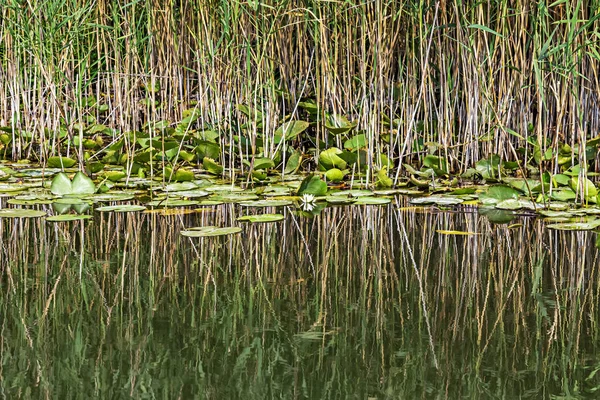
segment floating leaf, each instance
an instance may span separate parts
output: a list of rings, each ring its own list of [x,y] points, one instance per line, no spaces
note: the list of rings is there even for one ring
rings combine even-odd
[[[236,219],[239,221],[247,221],[253,223],[268,223],[273,222],[280,221],[284,219],[284,216],[281,214],[262,214],[260,215],[251,215],[243,216]]]
[[[182,207],[191,206],[199,204],[199,201],[189,200],[178,199],[170,198],[165,199],[152,201],[146,204],[147,206],[156,207]]]
[[[288,206],[293,204],[291,201],[287,200],[270,200],[265,199],[265,200],[249,201],[245,201],[238,203],[242,206],[249,207],[273,207]]]
[[[137,212],[145,210],[146,208],[145,206],[137,205],[116,205],[112,206],[105,206],[96,208],[96,211],[103,212]]]
[[[197,198],[209,196],[211,194],[208,192],[203,190],[195,189],[197,190],[192,190],[178,191],[177,194],[178,196],[190,198]]]
[[[72,194],[91,194],[95,193],[96,189],[95,185],[91,179],[81,172],[77,172],[74,177],[72,183]]]
[[[57,174],[53,178],[50,189],[53,194],[58,195],[64,195],[72,193],[72,182],[65,173],[61,172]]]
[[[358,197],[354,203],[354,205],[381,205],[388,204],[391,202],[391,198],[362,196],[363,197]]]
[[[533,202],[529,200],[513,199],[507,199],[497,203],[495,207],[499,209],[508,210],[516,210],[521,209],[536,210],[536,206]]]
[[[94,218],[90,215],[80,215],[70,214],[67,214],[63,215],[59,215],[51,216],[46,218],[46,221],[53,222],[64,222],[68,221],[85,220]]]
[[[243,230],[239,227],[226,227],[206,226],[201,227],[190,228],[187,230],[181,231],[181,235],[188,237],[208,237],[228,235],[236,234],[241,232]]]
[[[511,199],[518,199],[520,193],[515,189],[505,185],[498,185],[489,187],[486,193],[481,195],[480,198],[484,204],[494,204],[504,200]]]
[[[332,196],[326,196],[324,200],[328,203],[336,205],[346,205],[353,204],[356,202],[356,198],[347,197],[341,196],[336,196],[330,195]]]
[[[588,222],[571,222],[551,224],[547,225],[547,228],[551,229],[560,230],[575,231],[579,231],[592,230],[600,227],[600,219],[598,219]]]
[[[43,211],[29,209],[19,208],[15,208],[13,209],[0,209],[0,218],[35,218],[44,216],[48,215]]]
[[[447,205],[455,205],[460,204],[464,202],[464,200],[459,198],[434,195],[431,196],[414,198],[410,200],[410,204],[426,204]]]

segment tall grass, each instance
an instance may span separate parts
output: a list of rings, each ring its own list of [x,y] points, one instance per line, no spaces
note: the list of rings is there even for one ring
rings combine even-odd
[[[186,108],[196,108],[200,114],[198,128],[220,130],[223,158],[231,169],[256,155],[260,146],[264,156],[273,156],[277,149],[272,134],[285,115],[303,118],[296,104],[303,98],[313,98],[326,112],[346,115],[368,134],[368,163],[378,164],[377,154],[389,154],[397,166],[420,159],[430,149],[438,149],[455,172],[463,171],[477,161],[497,152],[504,159],[528,159],[536,153],[546,155],[541,170],[558,171],[558,151],[565,143],[571,147],[574,164],[586,161],[585,142],[599,133],[598,98],[598,35],[600,3],[596,1],[520,2],[399,1],[325,2],[310,0],[225,1],[209,0],[174,1],[138,0],[132,2],[71,0],[30,1],[2,0],[0,27],[0,125],[12,127],[11,157],[44,159],[62,150],[82,157],[82,150],[60,138],[81,135],[80,123],[91,116],[115,130],[114,136],[142,128],[147,121],[178,121]],[[319,124],[304,149],[343,144],[340,138],[330,138]],[[262,112],[246,115],[235,107],[241,103]],[[109,107],[101,112],[90,97]],[[247,141],[233,140],[241,134]]]

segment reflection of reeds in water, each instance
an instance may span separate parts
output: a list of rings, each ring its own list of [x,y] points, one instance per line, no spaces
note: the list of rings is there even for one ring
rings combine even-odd
[[[554,394],[589,394],[599,382],[595,374],[597,345],[598,257],[594,233],[548,232],[541,222],[526,217],[519,226],[495,225],[473,212],[455,213],[387,207],[328,208],[311,220],[285,210],[287,219],[277,224],[244,224],[242,235],[195,239],[179,236],[181,228],[202,225],[232,226],[238,214],[252,212],[229,204],[184,215],[134,214],[99,214],[93,223],[51,224],[34,220],[0,220],[2,287],[0,294],[2,366],[0,374],[5,392],[16,396],[62,394],[75,385],[88,396],[138,396],[145,391],[157,397],[187,397],[197,394],[207,398],[238,397],[358,397],[431,396],[442,398],[527,396],[541,398]],[[437,230],[469,231],[477,234],[465,236],[439,234]]]

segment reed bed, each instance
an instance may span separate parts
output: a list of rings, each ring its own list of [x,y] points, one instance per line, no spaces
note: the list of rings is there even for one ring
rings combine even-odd
[[[80,126],[91,117],[111,128],[115,140],[126,132],[151,128],[153,121],[180,121],[185,109],[195,108],[199,114],[197,129],[219,129],[223,155],[227,149],[227,165],[231,170],[256,155],[257,137],[264,141],[263,157],[273,156],[278,149],[273,134],[284,118],[305,118],[297,104],[302,100],[313,99],[324,112],[348,116],[367,136],[369,165],[379,164],[378,154],[388,154],[400,174],[402,163],[415,163],[432,148],[442,154],[453,172],[462,172],[479,160],[498,153],[503,160],[527,160],[535,152],[547,155],[541,170],[558,171],[558,152],[566,143],[576,164],[590,161],[585,142],[599,134],[598,21],[600,4],[596,1],[518,2],[399,1],[327,2],[308,0],[225,1],[213,0],[170,1],[138,0],[132,2],[71,0],[28,1],[2,0],[0,10],[0,125],[10,128],[10,157],[43,161],[60,152],[83,156],[83,148],[66,139],[82,135]],[[318,124],[309,140],[302,144],[306,151],[342,144],[340,137],[332,137]],[[239,134],[249,138],[247,143],[233,140]],[[247,106],[251,112],[240,112],[239,104]]]

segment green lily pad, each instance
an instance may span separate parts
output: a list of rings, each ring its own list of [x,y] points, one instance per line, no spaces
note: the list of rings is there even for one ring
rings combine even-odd
[[[358,197],[354,203],[354,205],[381,205],[388,204],[392,201],[391,200],[390,198],[381,197],[377,197],[361,196],[363,197]]]
[[[292,201],[286,200],[275,200],[263,199],[265,200],[250,201],[246,201],[238,203],[242,206],[247,207],[272,207],[289,206],[293,204]]]
[[[197,188],[197,185],[192,182],[188,181],[186,182],[180,182],[169,184],[164,188],[165,193],[166,192],[170,192],[185,191],[192,190]]]
[[[511,187],[504,185],[498,185],[489,187],[486,193],[480,195],[480,200],[485,204],[495,204],[500,202],[504,200],[513,199],[518,199],[519,195],[519,191]]]
[[[516,210],[521,209],[536,210],[536,206],[533,202],[529,200],[513,199],[508,199],[500,202],[495,205],[496,208],[506,210]]]
[[[374,192],[373,192],[369,190],[353,189],[355,190],[345,190],[334,192],[331,193],[332,196],[343,196],[352,197],[356,198],[366,196],[372,196]]]
[[[107,193],[97,194],[92,195],[83,197],[81,198],[84,199],[91,200],[95,202],[105,202],[122,201],[126,201],[136,198],[133,194],[128,193],[116,192]]]
[[[259,198],[256,194],[250,193],[244,193],[239,192],[235,193],[228,194],[224,193],[219,195],[214,195],[209,199],[216,201],[227,203],[236,203],[259,200]]]
[[[209,192],[202,190],[197,189],[195,190],[190,190],[178,191],[177,194],[178,196],[190,198],[197,198],[209,196],[210,194]]]
[[[243,230],[239,227],[226,227],[206,226],[200,227],[190,228],[187,230],[181,231],[181,235],[188,237],[208,237],[228,235],[237,234]]]
[[[464,202],[464,200],[459,198],[453,197],[449,197],[433,195],[431,196],[414,198],[410,200],[410,204],[425,204],[448,205],[455,205],[460,204]]]
[[[72,194],[91,194],[95,193],[96,189],[95,185],[91,179],[81,172],[76,173],[72,181],[68,177],[65,173],[61,172],[54,176],[50,189],[53,194],[62,196]]]
[[[51,216],[46,218],[46,221],[53,222],[64,222],[68,221],[85,220],[94,218],[90,215],[80,215],[70,214],[67,214],[63,215],[59,215]]]
[[[356,202],[356,198],[347,197],[341,196],[331,196],[331,195],[325,197],[325,201],[330,204],[337,205],[348,205],[353,204]]]
[[[577,231],[593,230],[600,227],[600,219],[596,219],[589,222],[570,222],[551,224],[547,225],[547,228],[552,229],[558,230]]]
[[[29,209],[19,208],[9,209],[0,209],[0,218],[36,218],[46,216],[46,212],[42,211]]]
[[[199,201],[170,198],[159,200],[154,200],[148,203],[147,202],[147,206],[156,207],[182,207],[198,205]]]
[[[206,187],[201,188],[208,192],[237,192],[244,191],[244,189],[240,187],[229,184],[225,184],[221,185],[214,185]]]
[[[259,215],[251,215],[243,216],[236,219],[239,221],[247,221],[253,223],[267,223],[280,221],[284,219],[284,216],[281,214],[263,214]]]
[[[137,212],[145,210],[146,208],[145,206],[137,205],[116,205],[112,206],[105,206],[96,208],[95,210],[101,212]]]

